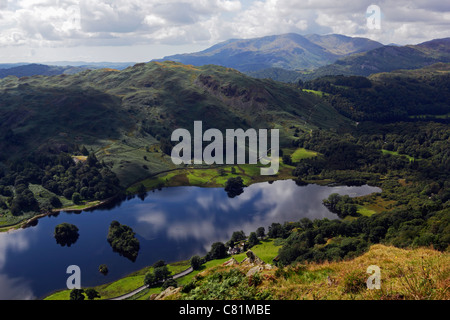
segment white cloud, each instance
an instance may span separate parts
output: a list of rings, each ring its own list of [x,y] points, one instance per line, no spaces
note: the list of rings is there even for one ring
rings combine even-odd
[[[382,0],[375,3],[381,7],[383,17],[381,30],[367,30],[365,12],[372,0],[353,1],[317,0],[170,0],[166,1],[144,0],[26,0],[10,1],[0,0],[0,44],[3,49],[3,57],[18,56],[26,58],[33,49],[36,54],[35,58],[43,57],[44,48],[52,48],[56,51],[67,54],[62,48],[67,48],[115,46],[119,47],[140,45],[151,46],[155,49],[149,51],[147,60],[159,57],[154,55],[161,45],[172,45],[175,52],[180,45],[202,46],[205,48],[218,42],[233,38],[248,38],[292,32],[303,34],[312,33],[324,34],[329,33],[340,33],[352,36],[366,37],[386,43],[394,42],[399,44],[416,43],[449,36],[450,16],[450,3],[440,0],[392,1]],[[134,61],[132,52],[137,56],[136,50],[129,50],[129,56],[120,60]],[[98,50],[98,58],[90,60],[104,60],[109,57],[102,57],[104,50]]]

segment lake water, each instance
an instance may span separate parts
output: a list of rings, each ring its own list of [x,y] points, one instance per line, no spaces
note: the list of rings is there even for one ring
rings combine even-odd
[[[209,250],[212,243],[218,241],[227,242],[234,231],[243,230],[247,235],[262,225],[267,230],[269,225],[273,222],[297,221],[302,218],[319,219],[323,218],[338,219],[321,202],[332,193],[346,194],[352,196],[358,196],[382,191],[378,188],[369,186],[351,187],[330,187],[314,185],[298,186],[291,180],[271,183],[258,183],[245,188],[244,193],[235,198],[229,198],[222,188],[175,187],[148,193],[144,200],[138,197],[121,202],[113,207],[75,214],[63,212],[56,216],[51,216],[39,219],[36,226],[7,233],[0,233],[0,299],[39,299],[54,291],[66,288],[66,280],[70,275],[65,273],[69,265],[78,265],[81,270],[81,286],[86,287],[111,282],[162,259],[171,262],[188,259],[195,254],[203,255]],[[113,251],[106,239],[109,225],[114,219],[133,228],[140,243],[140,250],[137,260],[133,262]],[[55,226],[64,222],[75,224],[79,229],[79,239],[72,245],[63,247],[57,244],[53,236]],[[101,264],[107,264],[109,269],[108,276],[100,274],[97,267]]]

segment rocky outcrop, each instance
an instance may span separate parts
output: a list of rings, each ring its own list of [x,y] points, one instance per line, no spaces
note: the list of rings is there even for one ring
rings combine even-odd
[[[246,276],[248,277],[252,276],[255,274],[264,270],[271,270],[273,267],[269,264],[266,263],[252,252],[253,251],[249,250],[246,253],[247,257],[240,263],[234,258],[232,258],[224,263],[223,262],[223,266],[240,266],[246,268],[251,268],[247,271]]]
[[[181,290],[181,288],[177,288],[170,286],[159,294],[152,294],[149,299],[152,300],[163,300],[168,297],[176,294],[180,292]]]
[[[233,256],[232,258],[224,263],[223,262],[223,266],[230,266],[239,265],[239,263]]]
[[[250,250],[249,249],[246,253],[247,257],[241,262],[241,265],[264,265],[266,264],[263,260],[258,257]]]

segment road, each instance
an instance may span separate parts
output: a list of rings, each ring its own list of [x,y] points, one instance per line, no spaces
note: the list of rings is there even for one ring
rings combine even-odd
[[[126,294],[110,299],[108,300],[124,300],[129,298],[133,296],[147,288],[147,287],[148,286],[144,285],[135,290]],[[193,268],[191,267],[177,274],[172,277],[173,279],[177,279],[183,277],[192,272],[193,272]]]

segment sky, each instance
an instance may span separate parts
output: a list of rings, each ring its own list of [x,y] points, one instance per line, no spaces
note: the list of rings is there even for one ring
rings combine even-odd
[[[365,37],[386,44],[415,44],[438,38],[450,37],[450,1],[440,0],[395,1],[305,0],[174,0],[163,1],[142,0],[0,0],[0,63],[64,61],[113,62],[144,62],[174,54],[200,51],[220,42],[233,38],[252,38],[293,32],[300,34],[328,34],[335,33],[355,37]],[[366,12],[370,5],[376,5],[380,10],[380,29],[368,26],[367,19],[374,18]]]

